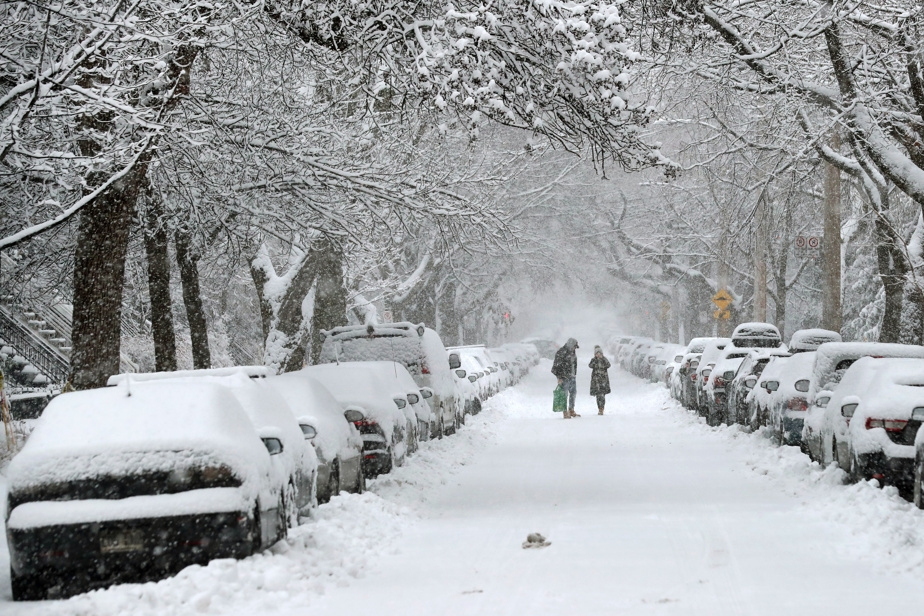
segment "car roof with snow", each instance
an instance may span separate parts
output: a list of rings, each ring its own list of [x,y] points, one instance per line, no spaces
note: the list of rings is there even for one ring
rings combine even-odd
[[[143,469],[154,470],[161,466],[173,469],[179,458],[200,459],[205,463],[228,465],[244,480],[269,467],[269,457],[250,420],[235,397],[225,387],[203,382],[124,383],[120,386],[62,394],[50,402],[25,445],[8,467],[11,486],[35,485],[50,481],[67,481],[104,475],[129,475]]]
[[[729,338],[711,338],[706,343],[704,350],[700,359],[700,364],[698,370],[700,373],[708,364],[714,364],[716,360],[720,357],[723,349],[729,344],[730,340]]]
[[[708,337],[700,337],[696,338],[693,338],[688,344],[686,348],[688,353],[702,353],[705,349],[706,344],[714,338]]]

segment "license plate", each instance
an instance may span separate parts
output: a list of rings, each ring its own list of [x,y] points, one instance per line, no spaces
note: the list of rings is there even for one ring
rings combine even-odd
[[[144,547],[144,533],[139,530],[121,530],[117,531],[103,531],[100,535],[100,553],[121,553],[142,550]]]

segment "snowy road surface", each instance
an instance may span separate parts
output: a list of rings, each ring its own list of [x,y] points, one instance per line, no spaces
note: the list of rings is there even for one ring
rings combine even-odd
[[[710,429],[671,401],[664,390],[615,371],[607,415],[599,418],[587,393],[588,371],[579,373],[579,418],[566,421],[550,412],[553,380],[545,360],[518,386],[499,395],[455,437],[429,444],[409,465],[376,482],[373,494],[340,496],[272,552],[240,562],[218,561],[156,584],[126,585],[58,602],[11,604],[6,560],[0,583],[2,614],[211,614],[412,615],[519,614],[865,615],[918,614],[924,607],[924,515],[891,493],[868,485],[840,486],[840,471],[815,467],[793,448],[776,449],[763,437],[728,428]],[[532,530],[545,534],[550,547],[526,550],[520,545]]]

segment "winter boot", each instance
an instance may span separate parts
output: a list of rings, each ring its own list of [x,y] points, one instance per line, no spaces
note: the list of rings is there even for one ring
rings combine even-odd
[[[604,408],[602,407],[598,407],[598,414],[602,416],[603,414],[604,416]]]
[[[570,411],[570,415],[572,418],[576,417],[580,417],[580,415],[576,413],[572,408]]]

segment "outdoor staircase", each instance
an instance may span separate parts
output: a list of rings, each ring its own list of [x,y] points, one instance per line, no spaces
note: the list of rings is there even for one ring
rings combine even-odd
[[[0,347],[10,347],[4,351],[14,357],[19,372],[18,380],[25,381],[24,385],[47,386],[63,386],[69,376],[70,368],[72,308],[69,304],[61,303],[50,304],[34,303],[25,304],[11,301],[11,297],[2,297],[0,301]],[[120,372],[138,372],[138,366],[122,353],[120,360]]]

